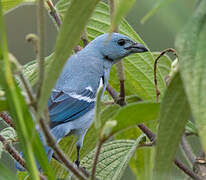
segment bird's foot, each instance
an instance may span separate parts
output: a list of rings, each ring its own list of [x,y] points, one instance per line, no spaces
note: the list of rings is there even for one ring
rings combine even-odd
[[[78,160],[76,160],[75,163],[78,168],[80,164],[80,161]]]

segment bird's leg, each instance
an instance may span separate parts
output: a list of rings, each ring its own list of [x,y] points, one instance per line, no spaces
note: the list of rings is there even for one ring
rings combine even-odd
[[[78,145],[76,146],[77,150],[77,158],[75,162],[75,163],[77,166],[78,168],[80,164],[79,156],[80,152],[80,148],[82,148]]]

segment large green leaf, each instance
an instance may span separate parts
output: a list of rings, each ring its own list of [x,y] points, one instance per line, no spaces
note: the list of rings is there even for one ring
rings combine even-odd
[[[154,173],[153,180],[162,180],[169,179],[170,173],[171,168],[176,151],[182,134],[185,126],[190,115],[190,110],[189,106],[183,85],[181,78],[179,73],[177,73],[169,85],[168,89],[166,91],[164,96],[160,107],[159,120],[159,124],[157,134],[156,149],[155,154]]]
[[[192,113],[195,120],[200,137],[201,142],[205,151],[206,151],[206,113],[205,109],[206,105],[206,98],[205,94],[206,82],[205,75],[206,77],[206,65],[205,61],[206,49],[205,51],[206,43],[206,1],[200,1],[196,8],[195,12],[187,24],[179,35],[176,42],[176,48],[179,52],[180,71],[189,101],[191,108]]]
[[[132,140],[118,140],[112,141],[108,143],[103,144],[99,157],[97,165],[96,174],[95,174],[97,178],[104,180],[104,179],[108,179],[119,180],[128,164],[131,157],[134,153],[135,152],[137,147],[141,141],[144,136],[140,136],[136,141]],[[91,171],[93,164],[94,156],[96,152],[96,149],[92,150],[87,156],[85,156],[81,162],[83,167],[84,167],[89,171]]]
[[[21,4],[21,3],[28,2],[33,2],[36,0],[2,0],[2,5],[3,9],[2,7],[3,12],[6,12],[11,9]]]
[[[126,106],[120,109],[119,110],[111,119],[113,119],[117,121],[117,126],[114,127],[112,131],[112,133],[118,132],[125,129],[138,124],[147,122],[153,120],[157,119],[158,114],[159,110],[159,104],[157,103],[145,102],[141,102],[139,103],[133,103]]]
[[[38,109],[39,115],[43,112],[47,103],[48,97],[49,99],[51,89],[53,88],[58,77],[66,61],[71,54],[74,46],[79,41],[81,33],[83,30],[88,20],[97,4],[99,0],[89,0],[85,1],[79,0],[72,0],[70,5],[67,10],[57,39],[55,51],[53,60],[49,66],[42,88],[41,95],[39,100]]]

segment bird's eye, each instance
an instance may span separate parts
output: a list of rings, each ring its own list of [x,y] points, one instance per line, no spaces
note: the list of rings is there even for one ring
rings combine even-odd
[[[118,45],[123,46],[125,44],[125,40],[123,39],[121,39],[117,41]]]

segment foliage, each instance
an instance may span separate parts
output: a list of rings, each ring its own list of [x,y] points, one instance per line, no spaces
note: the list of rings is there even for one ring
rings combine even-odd
[[[205,91],[205,64],[204,60],[206,52],[205,48],[206,44],[205,22],[206,14],[206,1],[202,0],[197,4],[194,14],[178,36],[176,42],[176,48],[179,59],[174,62],[180,66],[175,66],[175,73],[172,65],[172,61],[169,56],[165,55],[160,58],[157,69],[157,82],[160,93],[160,102],[155,102],[157,94],[154,81],[154,62],[161,52],[151,52],[136,54],[124,58],[124,69],[126,77],[125,86],[126,106],[122,107],[114,103],[100,102],[102,88],[97,95],[95,122],[88,131],[85,137],[84,144],[80,154],[81,164],[89,173],[96,168],[95,176],[99,179],[120,179],[128,164],[138,179],[145,180],[169,179],[173,175],[171,170],[182,134],[194,135],[201,140],[202,149],[206,150],[206,120],[205,108],[206,104]],[[42,168],[43,174],[48,179],[72,179],[75,172],[81,173],[78,168],[70,169],[73,173],[69,172],[65,163],[61,164],[53,159],[50,164],[43,149],[42,138],[36,130],[47,120],[46,105],[51,91],[67,59],[73,52],[74,46],[82,46],[82,36],[88,36],[88,42],[103,33],[113,32],[118,25],[120,32],[143,44],[148,47],[123,17],[132,7],[135,1],[120,0],[114,7],[113,18],[109,9],[109,5],[99,0],[59,0],[53,7],[50,0],[43,1],[47,4],[47,9],[51,10],[50,14],[55,13],[56,18],[60,17],[62,24],[59,30],[54,52],[49,56],[45,58],[44,65],[46,70],[43,84],[40,88],[40,98],[36,98],[33,92],[38,81],[39,64],[35,60],[21,67],[16,60],[11,60],[8,51],[4,19],[3,15],[21,3],[35,0],[17,0],[11,1],[1,0],[0,5],[0,86],[0,112],[6,111],[10,114],[15,125],[15,129],[11,127],[7,127],[0,131],[0,158],[3,151],[8,151],[13,158],[20,156],[8,150],[8,146],[14,148],[13,144],[18,140],[23,153],[26,164],[27,172],[19,173],[17,178],[6,168],[0,164],[0,179],[24,179],[28,177],[35,180],[43,177],[38,170],[36,160]],[[69,162],[75,160],[76,152],[75,145],[76,139],[70,136],[63,139],[60,143],[60,147],[68,157]],[[110,74],[109,84],[117,91],[119,90],[119,83],[116,73],[117,69],[113,67]],[[154,7],[143,19],[144,21],[156,12],[166,1],[159,0]],[[145,136],[136,125],[144,125],[152,130],[143,131]],[[112,98],[105,95],[104,100]],[[94,158],[97,158],[97,164],[95,164]],[[187,170],[196,175],[192,170]],[[43,127],[43,132],[47,131]]]

